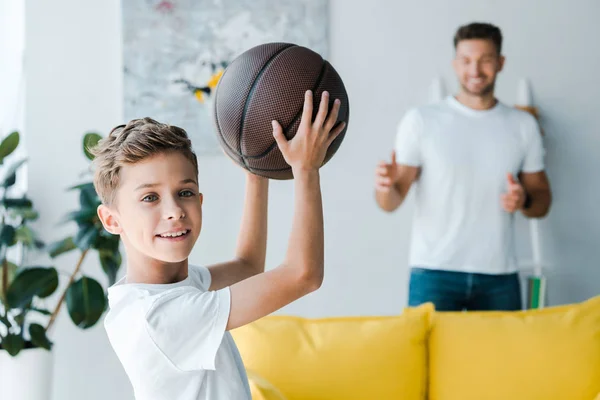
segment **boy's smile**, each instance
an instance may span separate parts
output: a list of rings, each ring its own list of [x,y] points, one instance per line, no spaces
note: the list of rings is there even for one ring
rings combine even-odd
[[[169,232],[158,234],[157,236],[164,239],[175,240],[179,240],[183,239],[187,236],[190,231],[189,229],[183,229],[179,230],[173,230]]]

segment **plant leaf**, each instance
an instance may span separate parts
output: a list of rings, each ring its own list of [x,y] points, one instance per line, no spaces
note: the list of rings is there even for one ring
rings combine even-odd
[[[47,350],[51,350],[52,344],[47,337],[45,328],[42,325],[33,323],[29,326],[29,330],[31,341],[35,346],[43,348]]]
[[[33,204],[30,199],[24,198],[6,198],[2,200],[1,199],[0,204],[7,208],[30,208],[34,205]]]
[[[22,308],[31,302],[34,296],[41,298],[47,297],[54,293],[58,286],[58,274],[55,268],[33,267],[27,269],[21,270],[14,279],[7,291],[6,298],[7,303],[10,308]]]
[[[99,230],[96,226],[92,225],[83,225],[78,231],[74,239],[75,244],[82,252],[92,247],[92,245],[96,240],[99,234]]]
[[[52,313],[49,310],[32,307],[30,307],[29,310],[32,311],[37,312],[43,315],[50,316],[51,316]]]
[[[94,183],[89,183],[80,185],[80,204],[83,209],[94,209],[95,212],[97,208],[101,203],[93,184]]]
[[[69,191],[77,190],[81,190],[91,184],[91,182],[85,182],[67,188],[66,190]],[[92,184],[93,186],[93,183]]]
[[[105,231],[103,228],[101,232],[94,244],[94,248],[99,251],[102,252],[114,253],[119,251],[120,237],[119,235],[114,235]]]
[[[9,334],[4,337],[1,344],[4,349],[8,352],[8,354],[14,357],[24,348],[24,341],[22,336],[14,334]]]
[[[2,187],[7,188],[13,186],[16,182],[16,173],[13,173],[13,174],[6,176],[6,177],[2,183]]]
[[[5,326],[7,330],[11,328],[12,326],[12,324],[10,320],[4,315],[3,316],[0,312],[0,322]],[[1,334],[0,336],[0,340],[2,338]],[[0,342],[0,346],[1,348],[1,344]]]
[[[13,218],[21,217],[25,220],[34,221],[38,219],[39,217],[39,213],[35,210],[33,208],[27,207],[18,207],[14,208],[11,208],[9,212],[10,217]]]
[[[122,257],[119,251],[114,253],[105,251],[100,251],[99,256],[101,265],[108,278],[110,287],[116,282],[117,274],[121,265],[122,261]]]
[[[83,150],[85,155],[89,160],[93,160],[95,158],[94,157],[89,150],[96,146],[98,143],[102,138],[102,136],[97,133],[90,132],[85,134],[83,140]]]
[[[77,248],[74,242],[72,237],[68,237],[60,241],[54,242],[48,245],[46,249],[49,253],[50,257],[54,258],[64,253],[68,252]]]
[[[18,169],[19,168],[28,160],[26,159],[22,159],[12,164],[6,171],[4,175],[4,179],[2,183],[2,187],[7,188],[15,184],[16,182],[16,173]]]
[[[84,223],[93,223],[97,217],[97,213],[96,208],[86,208],[79,210],[70,212],[62,219],[61,223],[65,223],[67,222],[74,221],[79,224]]]
[[[16,243],[15,240],[15,236],[16,232],[14,227],[10,225],[3,225],[0,231],[0,243],[1,243],[10,247]]]
[[[3,159],[12,153],[18,147],[20,139],[19,132],[15,131],[10,134],[4,138],[0,144],[0,164],[3,160]]]
[[[35,243],[35,235],[33,231],[27,226],[25,225],[21,225],[16,229],[15,234],[15,238],[17,242],[21,242],[27,246],[33,246]]]
[[[83,277],[72,284],[67,290],[66,301],[69,314],[74,324],[83,329],[92,327],[99,320],[105,309],[106,303],[106,299],[104,291],[102,287],[96,280],[87,277]]]
[[[26,312],[21,312],[13,317],[15,321],[15,322],[18,326],[22,326],[23,325],[25,320]]]
[[[8,271],[7,276],[8,276],[7,283],[7,288],[12,282],[18,270],[18,266],[13,263],[9,262],[7,262]],[[1,263],[0,265],[0,288],[4,287],[3,286],[3,274],[1,273],[2,267]],[[0,295],[2,296],[2,300],[5,300],[3,294],[0,289]]]

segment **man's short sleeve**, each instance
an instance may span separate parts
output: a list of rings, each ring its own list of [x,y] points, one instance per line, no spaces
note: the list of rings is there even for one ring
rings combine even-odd
[[[217,291],[206,292],[190,286],[176,288],[167,292],[153,301],[146,315],[146,329],[152,340],[158,348],[172,363],[175,367],[183,371],[189,371],[202,369],[209,370],[215,370],[215,356],[221,344],[226,328],[230,311],[230,290],[227,288]]]
[[[417,109],[410,109],[404,116],[398,125],[395,143],[396,159],[396,163],[417,167],[421,166],[422,162],[421,151],[421,139],[423,128],[422,118]]]
[[[525,153],[521,170],[524,173],[532,173],[539,172],[544,170],[544,161],[545,151],[539,126],[533,116],[527,115],[523,123],[523,127],[526,144]]]

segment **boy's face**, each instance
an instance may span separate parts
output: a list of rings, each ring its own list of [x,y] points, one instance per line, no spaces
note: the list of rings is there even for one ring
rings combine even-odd
[[[111,207],[101,206],[99,213],[106,229],[112,233],[121,235],[128,253],[132,252],[164,262],[171,263],[184,261],[189,255],[201,231],[202,219],[202,195],[199,191],[194,165],[184,156],[176,151],[156,155],[137,163],[123,166],[120,172],[120,185],[116,194],[114,203]]]

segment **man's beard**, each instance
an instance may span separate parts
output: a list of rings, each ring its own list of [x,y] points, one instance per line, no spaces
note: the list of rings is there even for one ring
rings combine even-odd
[[[472,91],[469,90],[466,86],[461,83],[462,90],[466,93],[472,96],[478,97],[482,97],[487,95],[493,92],[495,87],[495,81],[484,87],[480,90],[476,92]]]

